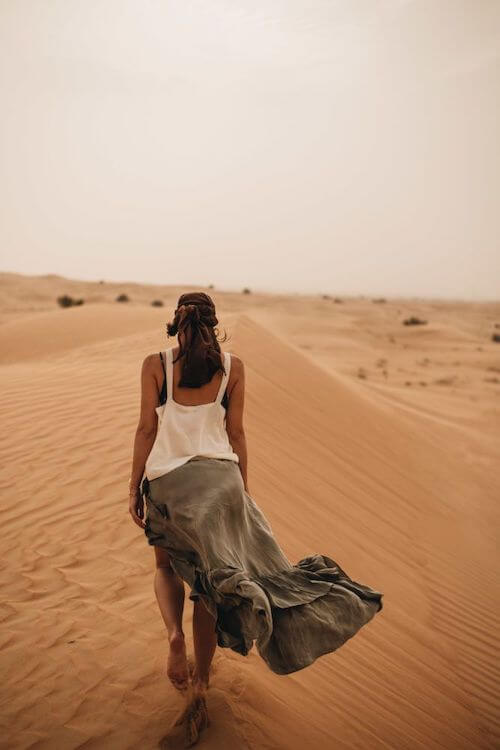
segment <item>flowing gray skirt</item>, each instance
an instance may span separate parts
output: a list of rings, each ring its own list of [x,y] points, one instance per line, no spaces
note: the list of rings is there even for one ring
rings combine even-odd
[[[294,565],[290,563],[279,546],[265,517],[245,488],[238,464],[230,460],[196,456],[168,473],[151,481],[143,479],[142,490],[146,504],[145,532],[149,544],[163,547],[168,551],[174,571],[191,587],[190,600],[202,599],[214,618],[218,644],[246,656],[255,642],[258,653],[276,674],[288,674],[310,665],[317,657],[335,650],[351,637],[381,609],[383,594],[353,580],[329,557],[319,554],[304,558]]]

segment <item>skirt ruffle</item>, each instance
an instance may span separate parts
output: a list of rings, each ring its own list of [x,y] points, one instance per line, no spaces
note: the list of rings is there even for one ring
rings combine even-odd
[[[382,608],[382,593],[351,579],[333,559],[323,554],[314,554],[292,565],[282,552],[265,517],[244,488],[238,466],[232,461],[196,457],[158,480],[142,482],[147,509],[145,534],[150,544],[167,549],[173,569],[191,588],[189,598],[194,601],[201,598],[214,617],[218,645],[246,656],[255,643],[258,653],[275,674],[289,674],[310,665],[316,658],[337,649],[350,638]],[[200,497],[200,484],[205,477],[207,490],[205,497]],[[188,494],[190,485],[198,491],[196,496]]]

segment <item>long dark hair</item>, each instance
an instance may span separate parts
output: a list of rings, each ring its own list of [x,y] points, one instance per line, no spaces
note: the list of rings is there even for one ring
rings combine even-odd
[[[217,336],[219,332],[217,327],[218,323],[214,303],[210,296],[202,292],[191,292],[183,294],[179,297],[173,320],[166,324],[167,336],[173,336],[180,332],[185,332],[185,347],[179,339],[179,353],[175,361],[182,359],[181,377],[178,384],[181,387],[197,388],[211,381],[214,373],[220,370],[225,374],[222,354]],[[222,342],[228,338],[226,334]]]

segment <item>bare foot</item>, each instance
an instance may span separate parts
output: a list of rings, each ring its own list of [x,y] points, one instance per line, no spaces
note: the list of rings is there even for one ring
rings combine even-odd
[[[192,685],[196,692],[200,693],[204,693],[208,689],[209,685],[209,676],[202,678],[198,676],[196,664],[190,664],[190,669],[189,669]]]
[[[199,736],[203,730],[210,725],[205,697],[195,693],[187,709],[184,721],[185,728],[184,743],[184,747],[190,747],[198,742]]]
[[[188,685],[188,669],[184,634],[180,633],[173,636],[169,641],[170,647],[167,664],[167,673],[168,677],[175,688],[182,691],[187,689]]]
[[[176,726],[183,725],[185,734],[186,746],[190,746],[196,742],[199,734],[202,730],[210,725],[210,721],[208,715],[206,700],[206,696],[198,692],[192,687],[186,691],[185,696],[186,701],[184,707],[174,722],[172,728]]]

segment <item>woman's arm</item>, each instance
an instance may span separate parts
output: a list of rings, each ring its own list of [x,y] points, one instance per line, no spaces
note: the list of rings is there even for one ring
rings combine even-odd
[[[135,522],[143,528],[142,517],[137,515],[136,510],[142,513],[142,508],[136,506],[136,501],[141,500],[140,493],[140,483],[143,476],[146,461],[152,448],[156,436],[158,417],[156,411],[158,400],[158,387],[154,372],[154,359],[156,355],[148,355],[143,361],[141,371],[141,403],[139,420],[134,439],[132,467],[129,482],[130,511]]]
[[[249,493],[247,478],[247,453],[246,438],[243,423],[244,400],[245,386],[245,373],[243,361],[238,357],[232,354],[231,357],[231,369],[234,374],[234,382],[231,391],[228,395],[229,401],[226,417],[226,429],[233,451],[238,455],[239,461],[239,466],[243,481],[245,490]]]

